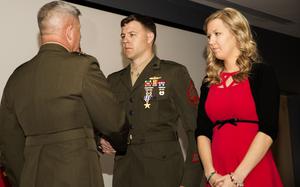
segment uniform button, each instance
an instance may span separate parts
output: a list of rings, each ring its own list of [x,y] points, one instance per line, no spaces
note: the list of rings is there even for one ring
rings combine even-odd
[[[129,112],[130,117],[131,116],[133,115],[133,111],[131,109]]]
[[[131,104],[132,102],[133,104],[133,98],[131,96],[129,100]]]

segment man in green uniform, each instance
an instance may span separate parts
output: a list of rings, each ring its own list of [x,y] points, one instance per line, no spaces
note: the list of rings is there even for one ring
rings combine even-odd
[[[42,44],[38,53],[34,58],[18,67],[13,73],[6,84],[3,94],[0,111],[0,143],[1,153],[4,157],[3,161],[10,179],[14,186],[27,187],[104,187],[99,158],[94,137],[94,128],[108,137],[119,132],[123,126],[125,119],[125,114],[120,108],[117,101],[113,95],[96,59],[91,56],[76,52],[80,50],[80,24],[79,19],[80,11],[75,7],[62,1],[54,1],[44,5],[38,12],[38,21]]]
[[[202,176],[202,170],[197,153],[196,143],[194,137],[194,131],[196,127],[196,120],[198,96],[187,70],[184,66],[171,61],[161,60],[153,53],[153,46],[156,36],[156,26],[150,18],[139,15],[132,15],[122,20],[121,25],[122,28],[121,35],[123,51],[125,55],[131,62],[127,67],[120,71],[109,75],[108,79],[113,91],[120,103],[125,109],[131,127],[128,139],[128,147],[126,155],[116,155],[113,176],[113,187],[177,187],[181,186],[188,187],[199,187]],[[177,130],[180,120],[187,134],[189,145],[187,149],[186,160],[184,161],[180,145],[178,139]],[[104,153],[113,153],[114,149],[102,138],[101,145]]]

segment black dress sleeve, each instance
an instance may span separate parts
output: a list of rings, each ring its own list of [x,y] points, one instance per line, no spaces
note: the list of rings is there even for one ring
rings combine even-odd
[[[256,64],[253,70],[254,77],[254,81],[252,83],[252,91],[256,105],[256,110],[258,115],[259,121],[259,131],[260,131],[270,136],[274,140],[276,139],[278,131],[279,106],[280,100],[280,92],[275,72],[269,65],[262,63],[258,63],[260,64]]]
[[[208,85],[207,83],[203,83],[201,86],[200,93],[201,91],[198,107],[197,126],[196,130],[195,131],[195,135],[196,139],[197,137],[202,135],[207,137],[210,139],[212,138],[212,134],[213,124],[209,118],[208,117],[205,108],[205,104],[207,97],[209,89]]]

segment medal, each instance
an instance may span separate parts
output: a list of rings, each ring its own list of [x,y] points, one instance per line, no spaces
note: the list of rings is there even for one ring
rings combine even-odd
[[[159,95],[162,96],[165,94],[165,90],[166,86],[165,85],[166,81],[163,80],[159,80],[158,83]]]
[[[144,97],[145,104],[144,105],[145,109],[150,109],[151,104],[149,102],[152,97],[152,94],[153,88],[151,80],[146,80],[144,86],[144,87],[146,93]]]
[[[151,106],[150,101],[153,96],[153,89],[156,87],[158,87],[158,94],[161,96],[165,95],[166,83],[166,81],[165,80],[161,80],[162,77],[158,76],[152,76],[154,77],[150,77],[149,80],[145,80],[144,85],[145,92],[144,101],[145,101],[144,106],[145,109],[150,109]]]
[[[148,78],[151,80],[157,80],[161,79],[161,77],[155,76],[153,77]]]
[[[150,105],[152,105],[148,102],[144,104],[145,109],[150,108]]]

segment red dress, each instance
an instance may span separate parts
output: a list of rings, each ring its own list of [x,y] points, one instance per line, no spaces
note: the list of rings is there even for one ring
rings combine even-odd
[[[3,173],[1,166],[0,169],[0,187],[9,187],[9,185],[7,183],[7,179],[5,175],[4,176],[4,171]]]
[[[208,116],[214,124],[217,120],[227,120],[233,118],[258,121],[258,118],[248,79],[238,83],[234,82],[227,86],[223,83],[235,73],[226,73],[221,73],[221,77],[223,84],[217,85],[212,85],[209,90],[205,107]],[[236,126],[230,123],[227,123],[218,129],[218,125],[213,128],[212,145],[212,156],[214,167],[219,174],[224,175],[234,171],[240,163],[247,152],[249,147],[258,131],[258,124],[242,122],[237,122]],[[281,187],[283,186],[277,169],[273,159],[270,149],[263,158],[244,180],[245,187]]]
[[[4,179],[3,178],[2,173],[0,173],[0,187],[5,187]]]

